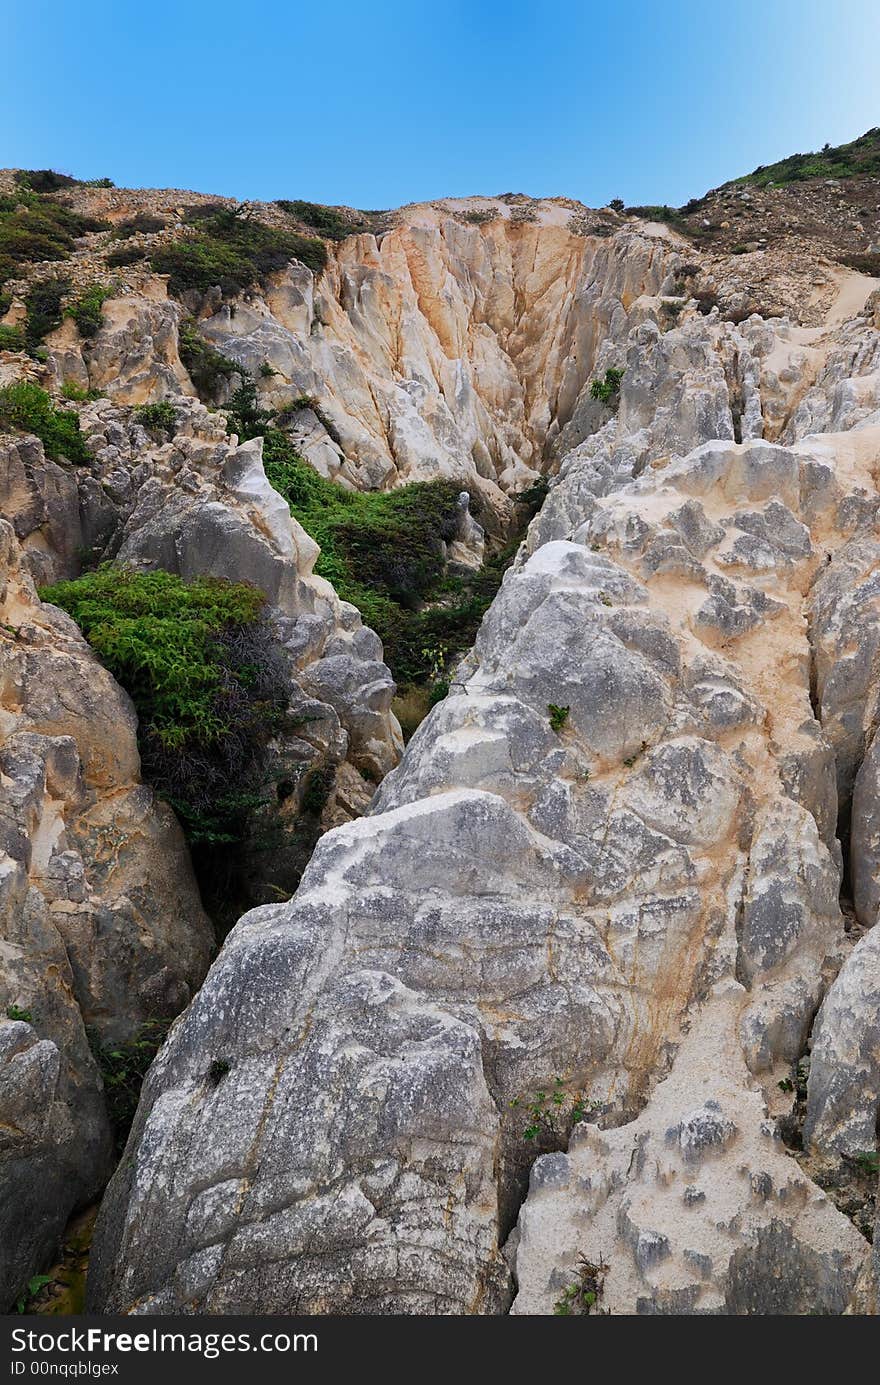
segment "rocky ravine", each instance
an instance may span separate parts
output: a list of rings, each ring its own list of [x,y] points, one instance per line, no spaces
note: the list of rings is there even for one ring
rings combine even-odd
[[[775,1121],[792,1107],[790,1074],[814,1034],[805,1138],[816,1155],[871,1154],[880,1096],[874,660],[879,627],[874,581],[880,450],[880,326],[874,280],[785,258],[760,265],[790,317],[732,322],[696,311],[694,276],[728,280],[665,227],[626,222],[612,235],[587,235],[570,204],[537,204],[532,220],[491,199],[495,217],[460,220],[468,205],[407,209],[387,234],[345,240],[320,281],[297,265],[233,305],[200,304],[202,331],[248,367],[272,366],[261,391],[278,407],[303,392],[318,394],[322,416],[302,410],[300,442],[315,466],[356,485],[451,474],[482,493],[502,530],[513,491],[547,469],[557,477],[463,667],[364,816],[323,836],[294,898],[243,917],[150,1071],[128,1148],[104,1202],[92,1263],[91,1305],[114,1312],[552,1312],[588,1264],[598,1271],[600,1309],[612,1312],[867,1312],[876,1296],[867,1241],[782,1146]],[[315,555],[264,481],[257,442],[236,449],[193,403],[182,435],[158,451],[130,429],[128,404],[192,392],[176,348],[180,309],[152,277],[106,305],[103,330],[86,346],[67,323],[51,341],[47,372],[106,389],[110,399],[82,407],[97,462],[79,479],[75,505],[105,549],[137,562],[250,579],[268,591],[306,691],[332,708],[347,736],[338,755],[374,754],[383,773],[398,755],[389,688],[369,633],[309,572]],[[567,1150],[533,1160],[522,1108],[557,1087],[565,1113],[577,1093],[589,1107]],[[32,1047],[71,1066],[72,1042],[11,1021],[10,1092]],[[58,550],[49,506],[15,528],[31,569]],[[591,398],[590,382],[610,366],[625,368],[616,411]],[[838,903],[842,870],[853,880],[858,921],[845,920]],[[75,1026],[90,1002],[68,985],[67,1016]],[[63,1143],[45,1130],[38,1136],[51,1166]],[[30,827],[20,869],[41,858]],[[65,734],[86,737],[87,712]],[[68,1121],[73,1100],[55,1088]]]
[[[332,776],[335,788],[325,811],[329,820],[343,820],[370,801],[362,771],[380,778],[400,754],[400,731],[390,709],[394,686],[377,638],[311,569],[318,550],[265,480],[260,439],[240,447],[196,401],[179,400],[177,436],[158,447],[127,410],[103,399],[84,408],[81,421],[93,452],[92,466],[72,469],[47,460],[37,439],[0,441],[2,573],[0,577],[0,789],[2,940],[0,944],[0,1181],[0,1299],[8,1303],[52,1251],[71,1211],[99,1195],[112,1169],[110,1132],[99,1075],[86,1038],[86,1027],[111,1046],[134,1037],[141,1023],[177,1014],[198,988],[215,949],[214,931],[205,915],[180,829],[170,809],[141,783],[134,710],[129,699],[98,662],[69,616],[38,599],[34,584],[73,574],[83,548],[114,555],[131,566],[247,580],[267,594],[276,646],[288,670],[289,712],[297,731],[273,744],[273,769],[290,777],[290,800],[279,807],[286,822],[316,768]],[[284,858],[272,860],[272,879],[285,883]]]

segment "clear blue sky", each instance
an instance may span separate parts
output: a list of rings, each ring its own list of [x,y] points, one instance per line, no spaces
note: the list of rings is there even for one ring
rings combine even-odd
[[[3,26],[4,67],[0,166],[53,167],[85,177],[110,176],[120,186],[173,186],[249,198],[296,197],[375,209],[433,197],[512,191],[573,196],[595,206],[619,195],[629,203],[681,202],[729,178],[785,155],[847,140],[880,122],[880,0],[681,0],[523,3],[519,0],[373,0],[256,0],[86,0],[11,0]]]

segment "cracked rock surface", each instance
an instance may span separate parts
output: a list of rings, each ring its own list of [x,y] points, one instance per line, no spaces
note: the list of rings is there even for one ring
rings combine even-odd
[[[93,1259],[91,1303],[107,1311],[430,1312],[551,1312],[584,1256],[605,1266],[601,1307],[615,1313],[840,1313],[866,1298],[870,1245],[782,1147],[774,1120],[791,1109],[790,1078],[821,1005],[807,1135],[819,1148],[864,1138],[876,1109],[876,1005],[861,978],[873,964],[870,932],[854,950],[838,901],[845,851],[870,875],[870,833],[837,839],[838,803],[851,793],[873,728],[871,662],[854,634],[847,563],[862,571],[868,610],[880,443],[880,396],[869,378],[845,391],[824,372],[846,334],[854,370],[872,362],[873,309],[815,331],[817,389],[834,391],[833,431],[814,436],[797,424],[798,372],[785,369],[789,326],[693,316],[663,333],[643,283],[639,309],[603,317],[604,349],[626,364],[615,416],[589,420],[575,398],[561,431],[558,477],[445,700],[427,717],[365,817],[322,838],[294,899],[242,918],[148,1077],[127,1154],[104,1203]],[[556,1083],[591,1106],[568,1149],[530,1162],[521,1104]],[[856,676],[845,685],[835,673],[851,644]],[[229,1065],[219,1083],[209,1076],[213,1058]]]

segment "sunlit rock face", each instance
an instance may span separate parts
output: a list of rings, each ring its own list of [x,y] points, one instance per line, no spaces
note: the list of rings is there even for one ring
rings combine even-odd
[[[574,232],[571,205],[550,201],[533,204],[534,220],[519,220],[499,201],[487,224],[469,224],[467,202],[405,208],[394,228],[379,238],[364,234],[345,241],[317,285],[308,270],[285,273],[277,287],[204,318],[201,328],[216,345],[256,373],[264,361],[278,373],[266,383],[266,398],[280,408],[299,396],[315,396],[345,461],[334,464],[323,434],[304,447],[319,469],[367,488],[444,475],[479,485],[487,499],[503,507],[503,496],[524,487],[543,470],[559,430],[577,415],[596,416],[588,385],[602,357],[603,347],[641,313],[640,297],[657,293],[676,255],[663,240],[628,232],[607,240]]]
[[[752,318],[741,326],[692,314],[664,333],[655,299],[624,300],[647,289],[641,246],[660,263],[669,244],[640,235],[580,247],[577,274],[605,255],[609,293],[597,288],[580,330],[597,334],[582,381],[552,363],[562,312],[548,313],[569,276],[570,237],[550,228],[546,255],[559,259],[527,373],[555,402],[546,428],[527,407],[518,426],[536,451],[558,438],[558,477],[448,694],[421,726],[365,817],[323,837],[294,900],[244,917],[148,1077],[128,1154],[108,1193],[93,1258],[92,1304],[110,1311],[429,1312],[553,1312],[585,1257],[602,1269],[602,1305],[612,1313],[842,1312],[864,1285],[869,1245],[782,1148],[774,1121],[791,1107],[790,1078],[821,1004],[809,1129],[818,1142],[867,1124],[876,1099],[870,1060],[853,1054],[839,1091],[824,1074],[840,1048],[871,1054],[871,1002],[861,1003],[860,965],[837,902],[844,856],[836,833],[840,776],[858,774],[865,747],[865,693],[851,717],[822,662],[841,629],[850,587],[832,574],[874,532],[880,433],[869,411],[835,415],[837,432],[809,437],[775,422],[798,386],[773,352],[789,329]],[[340,252],[328,322],[335,321],[347,266],[356,263],[364,308],[350,289],[346,317],[379,336],[387,298],[406,305],[411,289],[435,338],[465,356],[453,248],[481,284],[524,228],[448,227],[428,221],[386,235],[372,260],[360,238]],[[583,1094],[571,1150],[537,1160],[523,1133],[536,1092],[558,1090],[565,1111]],[[583,381],[606,363],[625,368],[616,407],[588,418]],[[816,339],[830,360],[843,333],[877,332],[868,313]],[[505,276],[480,311],[498,339],[506,303]],[[507,338],[525,360],[532,318],[514,310]],[[397,364],[411,318],[401,309]]]
[[[186,1005],[208,961],[177,828],[139,782],[131,709],[65,619],[38,603],[31,584],[73,572],[81,545],[141,567],[251,581],[266,593],[304,731],[278,754],[346,776],[344,818],[367,806],[364,783],[385,777],[368,814],[323,836],[293,898],[245,914],[149,1073],[128,1147],[105,1201],[91,1262],[91,1306],[124,1312],[549,1313],[578,1302],[587,1263],[599,1311],[627,1313],[859,1313],[876,1309],[876,1274],[865,1238],[810,1176],[810,1160],[870,1157],[880,1097],[877,1046],[878,775],[876,699],[880,321],[876,280],[825,268],[818,298],[793,253],[712,259],[663,226],[518,197],[425,204],[394,213],[385,232],[343,240],[319,277],[295,262],[229,303],[215,290],[184,306],[145,268],[105,305],[102,329],[85,344],[68,321],[49,339],[45,378],[106,392],[78,409],[94,460],[74,474],[21,437],[0,452],[0,484],[9,553],[0,786],[9,827],[8,1007],[0,1028],[2,1122],[17,1131],[4,1167],[21,1194],[8,1242],[24,1247],[7,1274],[11,1293],[47,1251],[25,1229],[95,1194],[109,1171],[109,1133],[82,1020],[118,994],[120,938],[137,953],[119,1021],[133,1023],[155,984],[175,1011]],[[179,353],[184,310],[207,339],[249,372],[303,454],[322,475],[365,489],[447,477],[481,500],[479,527],[463,515],[450,560],[472,569],[510,526],[516,494],[547,476],[550,488],[468,656],[403,755],[379,640],[313,571],[316,548],[266,481],[259,441],[241,444],[199,403]],[[137,425],[132,405],[170,399],[178,426],[162,444]],[[138,834],[117,876],[107,863],[109,800]],[[721,314],[711,302],[752,302],[750,275],[789,316]],[[778,1136],[801,1107],[804,1150],[796,1162]],[[105,910],[93,937],[83,922],[84,900]],[[796,1064],[812,1047],[809,1083],[795,1092]],[[136,889],[165,870],[145,906]],[[22,1094],[39,1090],[39,1120]]]
[[[403,744],[391,707],[394,685],[377,637],[312,569],[318,550],[265,479],[259,439],[239,447],[220,421],[193,400],[179,397],[175,437],[157,444],[127,407],[104,399],[83,407],[81,421],[93,461],[76,468],[50,461],[36,438],[0,439],[0,548],[0,1124],[9,1134],[0,1144],[0,1301],[8,1306],[52,1254],[69,1214],[99,1195],[113,1168],[113,1148],[102,1084],[86,1033],[110,1046],[137,1038],[141,1024],[169,1019],[185,1008],[204,977],[216,946],[214,930],[204,911],[182,832],[171,809],[141,781],[135,709],[66,614],[38,598],[36,586],[76,574],[84,548],[142,570],[160,568],[186,578],[208,575],[246,582],[264,591],[274,644],[287,672],[287,692],[294,731],[272,746],[271,802],[276,800],[276,778],[287,779],[291,794],[277,809],[281,825],[293,821],[310,772],[328,777],[327,817],[338,822],[367,806],[374,781],[395,764]],[[268,863],[263,855],[252,873],[257,899],[271,880],[301,874],[302,860],[279,861],[280,846]]]

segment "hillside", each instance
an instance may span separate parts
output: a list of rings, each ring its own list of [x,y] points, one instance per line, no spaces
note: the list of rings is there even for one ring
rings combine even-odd
[[[87,183],[43,170],[0,175],[0,1294],[37,1312],[76,1307],[69,1264],[83,1260],[81,1212],[100,1203],[89,1266],[89,1312],[151,1314],[877,1314],[877,1123],[880,1112],[880,795],[876,671],[880,633],[880,183],[874,130],[851,144],[757,170],[682,207],[603,208],[521,194],[432,200],[384,212]]]

